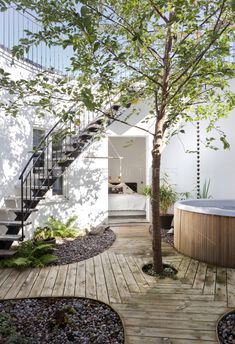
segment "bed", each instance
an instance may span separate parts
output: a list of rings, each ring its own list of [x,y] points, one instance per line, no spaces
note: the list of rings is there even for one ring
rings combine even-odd
[[[137,193],[137,183],[113,183],[109,185],[109,216],[126,216],[130,217],[137,216],[146,216],[146,197]]]

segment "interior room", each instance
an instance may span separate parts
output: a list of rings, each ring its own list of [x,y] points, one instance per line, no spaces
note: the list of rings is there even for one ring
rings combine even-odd
[[[109,222],[118,222],[116,223],[125,222],[146,221],[146,196],[143,194],[146,183],[146,141],[145,137],[125,137],[109,137],[108,153],[109,157],[108,171],[109,179],[108,183],[109,203]]]

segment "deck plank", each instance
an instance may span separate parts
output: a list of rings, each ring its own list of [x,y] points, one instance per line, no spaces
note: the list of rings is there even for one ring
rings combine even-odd
[[[55,283],[53,288],[52,295],[54,297],[64,296],[64,289],[67,276],[68,266],[69,265],[62,265],[61,267],[60,265],[58,272]]]
[[[126,281],[124,277],[121,269],[118,263],[117,256],[112,253],[109,253],[108,255],[110,262],[110,264],[112,267],[116,282],[117,287],[119,292],[120,297],[123,299],[126,297],[130,296],[130,294]]]
[[[117,259],[119,264],[122,271],[122,273],[126,281],[129,291],[134,293],[137,292],[137,293],[140,292],[140,289],[128,265],[128,264],[123,255],[117,255]]]
[[[198,268],[195,278],[193,286],[193,288],[197,288],[202,290],[204,287],[205,280],[207,268],[207,264],[205,263],[200,262]]]
[[[21,272],[15,280],[11,287],[5,296],[4,299],[12,299],[16,298],[16,297],[22,286],[25,282],[29,275],[31,270],[32,269],[28,268]]]
[[[80,297],[85,297],[86,295],[86,280],[85,265],[85,261],[82,261],[77,263],[77,268],[76,281],[75,292],[75,296]]]
[[[35,282],[30,292],[29,297],[39,297],[43,289],[44,284],[46,280],[50,270],[50,267],[45,267],[47,268],[42,268],[39,273]]]
[[[220,301],[222,300],[227,301],[227,275],[226,268],[223,268],[217,267],[216,277],[215,296],[215,300]]]
[[[224,313],[235,307],[235,269],[217,268],[178,254],[170,245],[163,243],[163,251],[164,261],[175,266],[178,270],[178,277],[175,281],[169,278],[161,279],[146,275],[141,271],[144,263],[151,261],[151,239],[146,225],[115,227],[117,239],[110,249],[88,260],[66,265],[20,271],[12,269],[0,269],[0,299],[39,297],[91,297],[110,304],[121,316],[126,330],[127,338],[126,344],[189,344],[216,343],[215,328],[217,319]]]
[[[108,297],[108,293],[106,284],[105,277],[104,273],[101,259],[100,255],[98,255],[94,257],[94,264],[96,283],[97,299],[106,303],[110,302],[109,301]]]
[[[204,289],[203,290],[203,294],[208,294],[213,295],[215,294],[215,290],[216,274],[216,267],[214,267],[209,265],[208,267],[207,265],[207,271],[205,279]]]
[[[227,269],[227,290],[228,296],[227,294],[228,302],[228,306],[231,307],[235,307],[235,287],[234,289],[235,283],[235,269]]]
[[[17,298],[26,298],[28,297],[33,286],[35,282],[36,281],[39,274],[40,270],[39,268],[33,268],[30,272],[24,283],[22,285],[17,295]]]
[[[112,303],[121,302],[121,300],[114,276],[112,268],[110,262],[108,258],[107,252],[103,252],[101,255],[101,259],[102,261],[105,278],[106,282],[107,290],[108,290],[109,302]]]
[[[10,289],[14,283],[15,281],[18,277],[20,273],[20,272],[16,270],[12,270],[8,276],[1,285],[0,288],[0,299],[4,299],[5,296]]]
[[[72,297],[75,295],[75,289],[76,279],[77,267],[77,263],[73,263],[68,265],[68,270],[65,284],[64,291],[64,296],[69,297],[69,296]]]
[[[86,297],[90,298],[95,299],[97,298],[96,289],[96,284],[94,267],[94,263],[92,258],[87,260],[86,261]]]
[[[45,282],[40,296],[43,297],[51,297],[52,295],[53,289],[57,276],[59,268],[59,266],[52,266],[50,269],[49,273]]]

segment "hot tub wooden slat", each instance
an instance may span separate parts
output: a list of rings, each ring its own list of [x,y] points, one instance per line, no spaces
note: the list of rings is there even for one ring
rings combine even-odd
[[[235,268],[235,217],[221,216],[217,215],[203,214],[179,209],[175,209],[175,236],[174,243],[177,250],[182,253],[198,260],[224,267],[228,267]]]

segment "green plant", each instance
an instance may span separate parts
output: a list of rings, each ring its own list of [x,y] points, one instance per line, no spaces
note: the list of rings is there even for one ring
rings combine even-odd
[[[141,189],[140,193],[148,197],[150,197],[152,193],[152,189],[151,185],[146,185]]]
[[[186,192],[188,191],[180,193],[179,192],[179,196],[180,200],[184,200],[188,199],[192,197],[190,192]]]
[[[160,186],[160,210],[161,214],[166,214],[168,210],[168,208],[174,204],[176,202],[177,198],[177,193],[172,186],[172,185],[169,184],[167,175],[164,175],[163,179],[162,177],[162,182]]]
[[[18,334],[15,327],[12,323],[11,317],[9,314],[5,313],[1,313],[0,316],[0,339],[1,339],[0,343],[9,344],[29,344],[28,340],[23,336],[19,333]]]
[[[210,190],[209,192],[210,186],[210,178],[207,182],[207,180],[205,180],[201,191],[200,192],[200,196],[199,198],[205,199],[212,198],[211,194],[210,196]]]
[[[8,259],[4,259],[0,261],[0,267],[13,267],[17,268],[36,267],[43,267],[57,260],[57,256],[50,254],[51,248],[52,250],[52,245],[39,243],[30,240],[22,243],[17,248],[15,256]]]
[[[40,227],[37,228],[34,233],[34,239],[37,240],[45,240],[51,238],[65,238],[69,237],[73,238],[78,236],[82,234],[77,228],[73,226],[76,220],[76,217],[70,217],[65,223],[60,220],[55,218],[51,215],[46,222],[46,226],[42,228]]]

